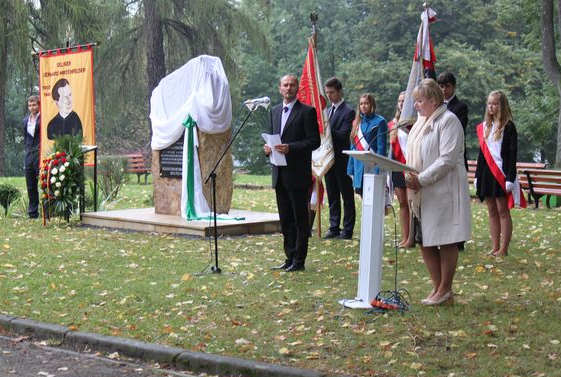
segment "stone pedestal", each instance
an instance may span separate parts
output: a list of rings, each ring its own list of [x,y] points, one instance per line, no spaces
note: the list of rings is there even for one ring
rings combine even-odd
[[[151,171],[153,178],[153,183],[154,187],[153,191],[155,211],[155,214],[174,215],[180,216],[181,206],[181,189],[182,179],[178,178],[165,178],[160,176],[160,151],[153,150],[152,159],[152,166]]]
[[[154,150],[152,158],[152,173],[154,185],[154,205],[156,214],[181,215],[181,192],[182,178],[166,178],[160,176],[160,151]],[[199,145],[198,151],[201,168],[201,178],[203,185],[204,194],[208,204],[212,206],[211,180],[204,186],[204,182],[218,159],[223,148],[228,141],[231,133],[230,130],[221,134],[203,134],[198,131]],[[217,172],[217,179],[216,183],[217,191],[217,212],[220,214],[225,214],[229,212],[231,206],[233,191],[233,160],[230,150],[221,163]]]

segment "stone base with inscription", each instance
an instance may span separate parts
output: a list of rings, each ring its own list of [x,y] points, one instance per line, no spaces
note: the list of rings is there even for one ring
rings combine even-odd
[[[154,205],[156,214],[173,215],[181,216],[181,186],[182,182],[181,171],[183,137],[164,151],[153,151],[152,162],[152,173],[154,185]],[[211,181],[204,185],[205,180],[219,157],[224,145],[228,142],[230,135],[230,129],[226,132],[221,134],[203,134],[198,131],[199,145],[199,159],[201,166],[203,189],[207,203],[212,204]],[[231,153],[229,151],[221,163],[217,172],[217,213],[222,214],[227,214],[231,206],[233,191],[233,166]]]

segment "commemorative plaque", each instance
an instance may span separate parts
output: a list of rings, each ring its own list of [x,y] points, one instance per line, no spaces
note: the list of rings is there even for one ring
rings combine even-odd
[[[182,178],[183,147],[184,138],[183,136],[167,148],[160,151],[159,161],[160,163],[160,177],[167,178]]]

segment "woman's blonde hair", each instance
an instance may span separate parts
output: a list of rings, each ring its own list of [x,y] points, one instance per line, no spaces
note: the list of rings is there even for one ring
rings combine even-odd
[[[358,103],[355,118],[353,121],[350,137],[351,143],[353,140],[357,133],[361,123],[360,100],[361,99],[367,99],[370,104],[372,109],[372,113],[374,113],[376,109],[376,103],[374,95],[371,93],[365,93],[360,96],[359,101],[359,105]]]
[[[493,135],[493,140],[499,140],[503,132],[506,125],[509,121],[513,121],[513,119],[511,111],[506,94],[502,91],[498,90],[497,91],[493,91],[489,94],[488,99],[492,97],[497,98],[499,103],[498,114],[499,124],[496,125],[496,129]],[[488,106],[486,106],[485,116],[485,120],[486,124],[484,132],[485,139],[489,138],[489,133],[491,132],[492,124],[495,117],[488,113]]]
[[[395,120],[392,128],[389,133],[390,137],[390,141],[394,141],[397,137],[397,133],[398,129],[396,126],[398,125],[399,120],[401,116],[401,111],[398,104],[396,104],[394,119]],[[405,96],[406,92],[407,91],[402,91],[398,96],[398,103],[399,101],[399,97],[404,96]]]
[[[417,98],[421,96],[429,100],[434,100],[438,108],[444,103],[444,99],[442,90],[438,84],[435,80],[431,78],[427,78],[422,80],[417,87],[414,88],[413,93],[413,97]]]
[[[397,122],[398,122],[401,116],[402,109],[401,111],[398,104],[396,104],[395,112],[394,117],[396,121]],[[404,96],[406,95],[406,91],[403,91],[399,93],[398,97],[398,101],[399,101],[399,97]]]

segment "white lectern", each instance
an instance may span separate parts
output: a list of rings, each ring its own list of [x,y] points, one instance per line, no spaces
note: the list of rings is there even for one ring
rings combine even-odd
[[[356,298],[340,300],[339,303],[346,307],[354,309],[368,309],[372,308],[370,303],[380,291],[381,281],[382,257],[384,245],[384,225],[387,172],[396,171],[417,171],[413,168],[370,151],[342,151],[355,159],[363,161],[364,167],[362,205],[362,220],[360,240],[358,287]],[[376,167],[380,170],[378,174],[374,173]]]

